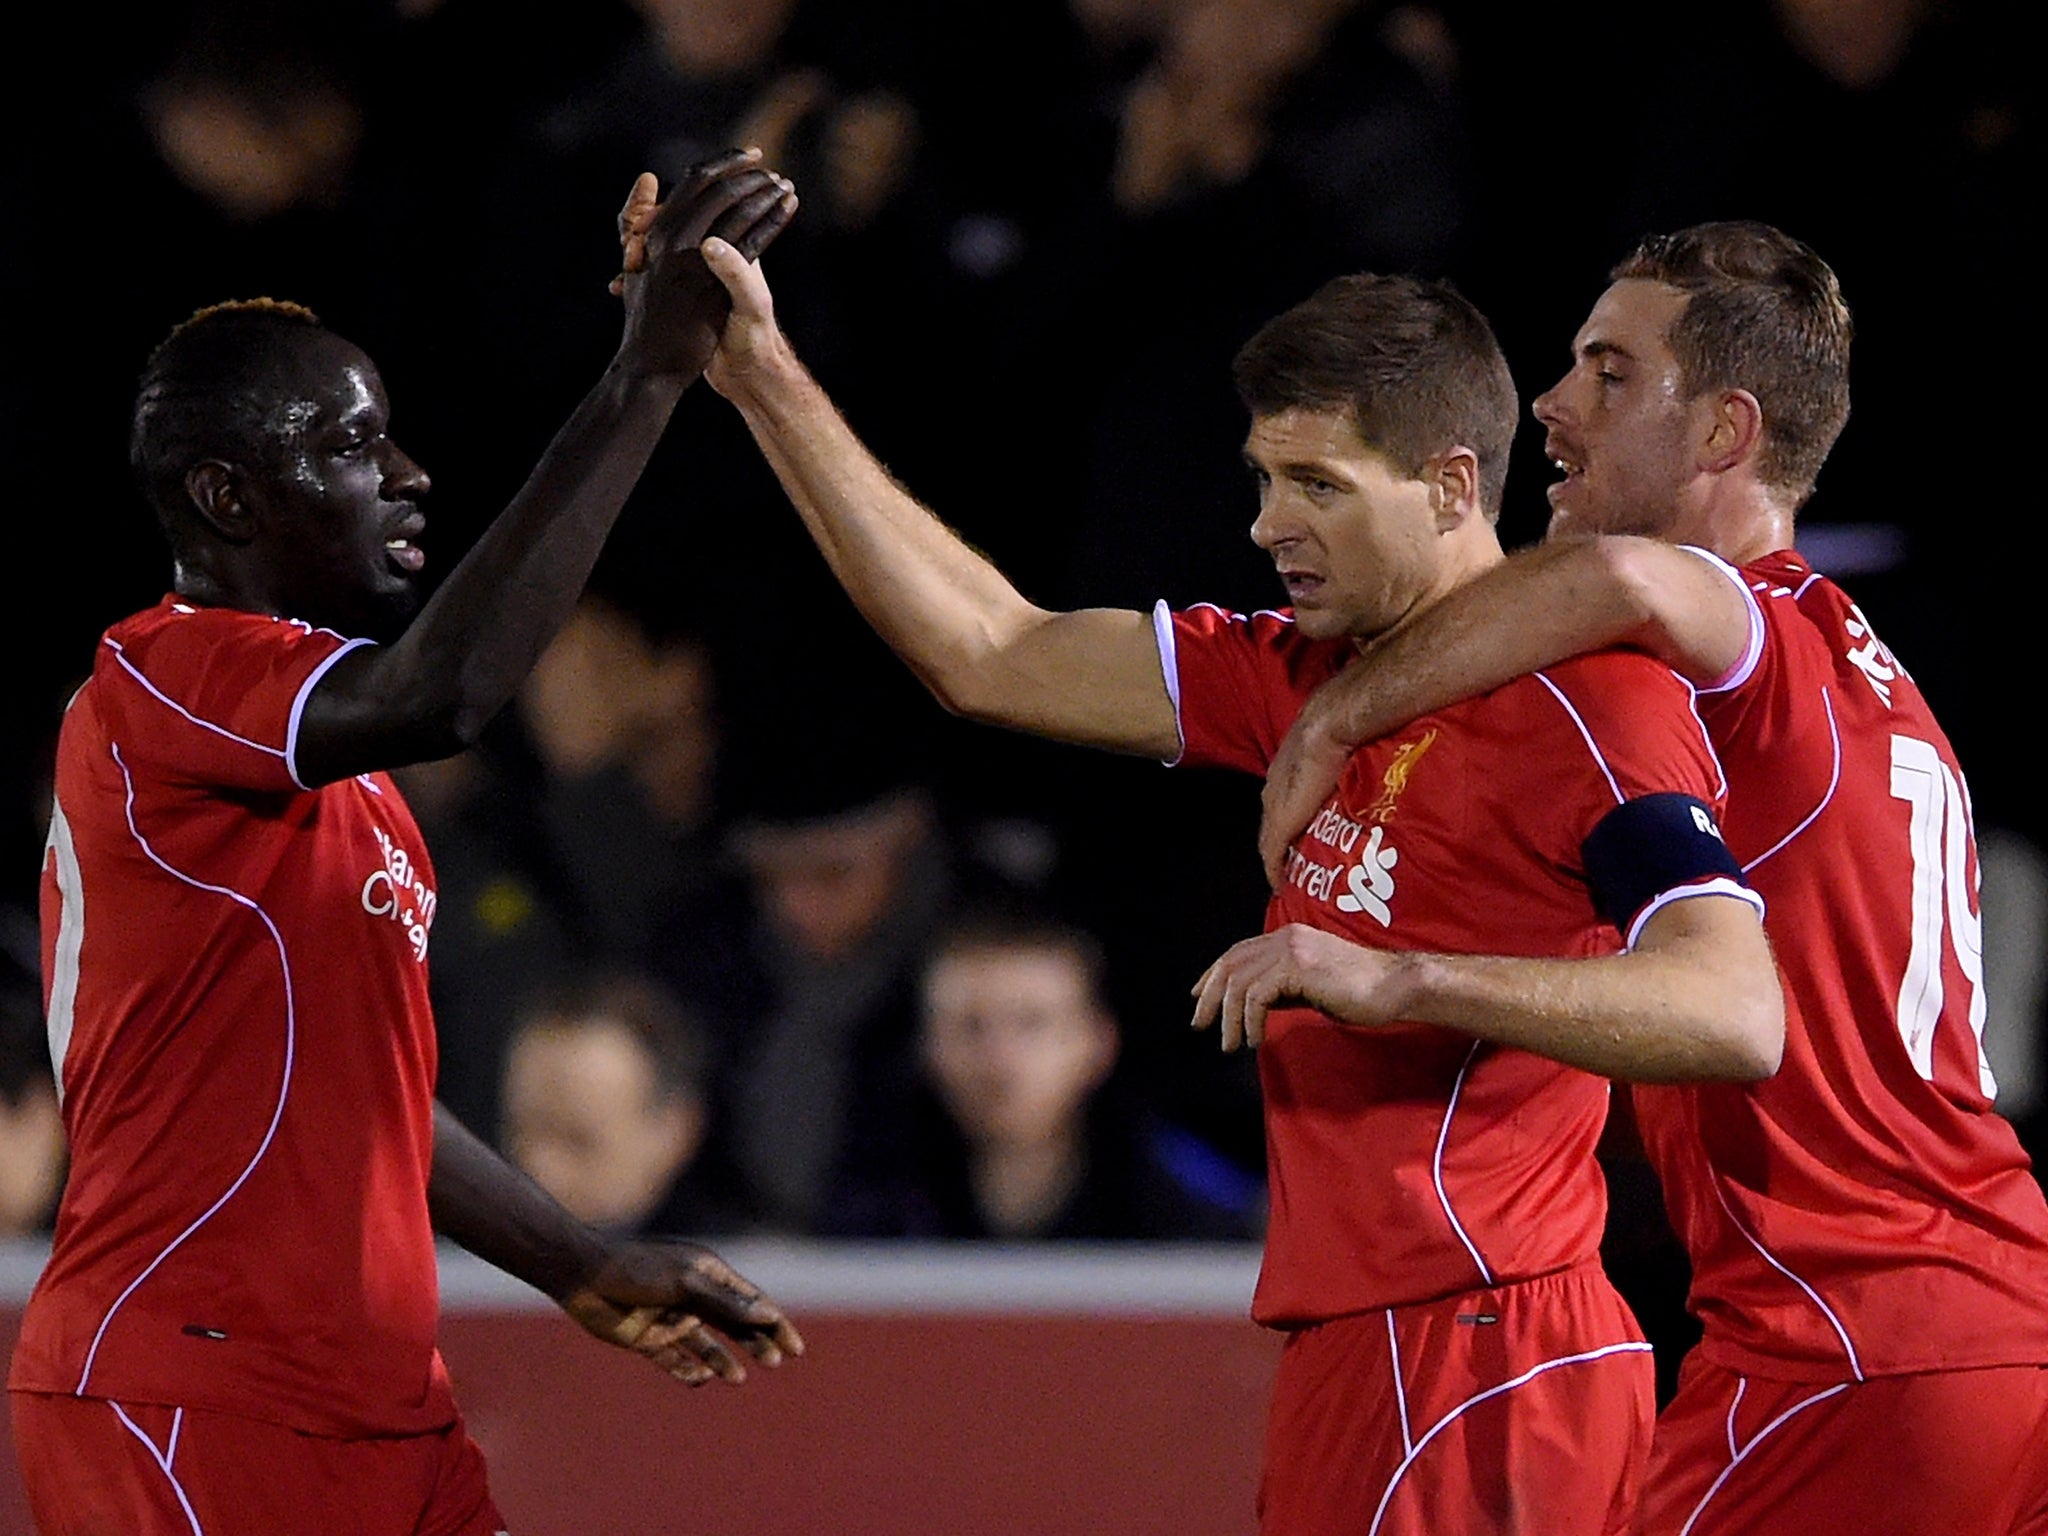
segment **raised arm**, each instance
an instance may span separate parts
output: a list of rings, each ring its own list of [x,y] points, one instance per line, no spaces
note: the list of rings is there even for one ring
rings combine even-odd
[[[1167,759],[1177,755],[1181,742],[1149,614],[1120,610],[1045,611],[1026,600],[994,566],[911,496],[867,450],[800,361],[776,324],[770,294],[760,270],[723,242],[708,242],[704,258],[732,296],[733,312],[706,378],[738,409],[835,575],[863,615],[948,710],[966,717],[1060,740]]]
[[[1196,982],[1195,1028],[1220,1021],[1224,1049],[1261,1042],[1269,1009],[1289,1002],[1312,1006],[1342,1025],[1372,1027],[1400,1021],[1441,1025],[1627,1082],[1656,1083],[1765,1079],[1777,1071],[1784,1043],[1783,993],[1767,941],[1753,907],[1736,897],[1715,895],[1675,901],[1649,916],[1628,953],[1570,961],[1372,950],[1299,923],[1232,946]]]
[[[1263,796],[1260,851],[1269,879],[1278,888],[1287,850],[1327,799],[1355,748],[1433,711],[1575,655],[1615,644],[1647,650],[1699,686],[1722,680],[1744,658],[1752,638],[1751,607],[1728,571],[1687,550],[1645,537],[1563,539],[1523,551],[1441,599],[1386,636],[1310,696],[1269,769]]]
[[[647,268],[622,282],[626,314],[622,342],[606,371],[554,438],[523,488],[485,530],[396,642],[346,653],[311,692],[300,723],[295,766],[309,785],[451,754],[474,742],[483,725],[504,705],[573,609],[607,537],[670,419],[682,391],[702,373],[730,305],[723,288],[707,271],[697,248],[707,234],[719,234],[738,261],[751,260],[782,230],[796,206],[787,185],[758,168],[750,152],[729,155],[695,168],[667,204],[650,241]]]
[[[576,1219],[531,1180],[470,1133],[450,1111],[437,1102],[429,1201],[435,1231],[550,1297],[592,1335],[644,1356],[692,1386],[716,1377],[736,1383],[746,1375],[727,1338],[770,1367],[803,1352],[803,1341],[782,1310],[709,1250],[689,1242],[629,1242],[608,1238]]]

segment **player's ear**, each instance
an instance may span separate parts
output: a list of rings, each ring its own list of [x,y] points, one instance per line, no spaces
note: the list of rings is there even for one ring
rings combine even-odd
[[[1764,424],[1760,402],[1748,390],[1734,389],[1721,392],[1715,399],[1701,458],[1701,468],[1710,472],[1724,472],[1752,460],[1762,452]]]
[[[239,473],[234,466],[220,460],[205,460],[187,470],[184,481],[187,496],[199,519],[207,529],[229,544],[246,544],[254,537],[256,528],[254,512],[242,498]]]
[[[1478,455],[1468,447],[1456,446],[1426,462],[1421,475],[1429,487],[1430,499],[1438,533],[1447,533],[1460,526],[1469,518],[1483,515]]]

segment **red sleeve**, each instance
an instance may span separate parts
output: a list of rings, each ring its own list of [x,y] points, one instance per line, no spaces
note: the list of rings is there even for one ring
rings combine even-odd
[[[1693,688],[1666,666],[1637,652],[1607,651],[1579,657],[1533,675],[1541,694],[1531,696],[1539,709],[1545,701],[1567,719],[1563,757],[1577,761],[1559,763],[1550,798],[1570,848],[1578,849],[1601,821],[1621,804],[1650,794],[1677,793],[1699,800],[1718,816],[1725,805],[1726,785],[1718,759],[1695,706]]]
[[[1168,691],[1174,703],[1183,748],[1175,764],[1222,767],[1263,775],[1307,695],[1356,654],[1347,643],[1308,640],[1299,635],[1289,615],[1265,610],[1248,617],[1206,604],[1173,613],[1161,602],[1154,615]]]
[[[168,780],[269,792],[303,789],[293,757],[301,711],[313,685],[341,655],[363,643],[293,621],[223,609],[170,604],[110,632],[103,640],[96,668],[112,741],[127,763]]]

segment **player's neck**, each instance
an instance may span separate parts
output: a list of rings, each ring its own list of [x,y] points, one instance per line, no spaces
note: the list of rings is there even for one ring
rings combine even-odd
[[[1761,485],[1732,489],[1681,514],[1665,535],[1674,542],[1706,548],[1738,566],[1793,545],[1793,514]]]

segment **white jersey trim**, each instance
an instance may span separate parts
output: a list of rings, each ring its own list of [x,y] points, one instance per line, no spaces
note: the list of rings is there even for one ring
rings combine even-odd
[[[258,752],[289,762],[285,750],[246,738],[218,724],[199,717],[171,698],[149,680],[140,669],[128,660],[121,644],[110,637],[103,641],[115,653],[120,667],[132,676],[145,691],[190,723]]]
[[[289,1094],[295,1058],[295,1010],[288,953],[275,922],[253,898],[227,888],[203,882],[173,867],[155,852],[134,822],[134,784],[116,743],[109,746],[126,785],[125,814],[131,835],[147,859],[176,879],[199,890],[221,895],[253,912],[269,932],[278,952],[285,997],[285,1053],[277,1103],[259,1147],[228,1189],[145,1266],[110,1305],[92,1339],[74,1395],[85,1396],[97,1353],[109,1325],[129,1297],[167,1258],[228,1202],[255,1170],[275,1137]]]
[[[1738,1218],[1721,1187],[1719,1176],[1709,1167],[1710,1183],[1730,1224],[1770,1266],[1795,1284],[1826,1318],[1844,1350],[1854,1379],[1859,1382],[1866,1380],[1852,1341],[1840,1319],[1811,1285],[1772,1255]]]
[[[1582,717],[1566,695],[1545,673],[1538,671],[1532,675],[1555,696],[1573,721],[1614,797],[1617,805],[1626,803],[1626,798],[1622,793],[1593,736]]]
[[[178,1438],[182,1425],[183,1408],[177,1408],[174,1412],[171,1431],[166,1448],[160,1451],[119,1403],[109,1400],[109,1405],[125,1427],[148,1451],[170,1485],[194,1536],[204,1536],[204,1531],[188,1498],[173,1470]]]
[[[1181,745],[1171,758],[1162,761],[1169,767],[1177,765],[1185,754],[1185,732],[1181,722],[1182,697],[1172,610],[1163,598],[1155,603],[1152,613],[1153,628],[1166,690],[1174,712],[1177,736]]]
[[[1432,1167],[1433,1181],[1443,1210],[1452,1228],[1474,1263],[1486,1285],[1495,1284],[1495,1278],[1455,1214],[1445,1187],[1442,1168],[1443,1156],[1451,1123],[1464,1082],[1484,1041],[1475,1041],[1459,1070],[1450,1094],[1434,1152]]]
[[[1710,759],[1714,765],[1718,780],[1717,796],[1725,800],[1728,790],[1728,784],[1718,751],[1698,709],[1698,687],[1674,670],[1673,674],[1687,690],[1688,707]]]
[[[1412,1457],[1415,1449],[1410,1424],[1403,1380],[1397,1331],[1394,1313],[1391,1308],[1385,1312],[1389,1342],[1391,1368],[1402,1435],[1404,1456]]]
[[[316,667],[303,684],[293,702],[290,712],[284,756],[287,769],[294,783],[302,790],[312,789],[300,775],[297,760],[298,739],[304,707],[312,690],[331,668],[344,656],[356,648],[374,643],[364,639],[351,639],[346,641]]]
[[[1813,1394],[1787,1409],[1767,1424],[1748,1442],[1738,1449],[1736,1445],[1735,1414],[1747,1382],[1743,1378],[1738,1380],[1738,1387],[1728,1415],[1728,1436],[1731,1453],[1731,1462],[1716,1478],[1679,1531],[1678,1536],[1688,1536],[1709,1503],[1741,1463],[1764,1438],[1800,1412],[1847,1389],[1850,1383],[1840,1383]]]
[[[1701,692],[1716,693],[1729,691],[1747,682],[1753,675],[1762,655],[1766,629],[1760,606],[1747,580],[1737,568],[1712,551],[1693,545],[1676,546],[1702,559],[1729,579],[1743,598],[1749,622],[1749,635],[1742,655],[1730,670],[1712,683],[1701,687]]]
[[[1833,709],[1830,690],[1823,686],[1822,697],[1830,728],[1833,756],[1830,782],[1821,800],[1807,816],[1773,846],[1742,867],[1745,876],[1779,852],[1812,824],[1829,805],[1839,785],[1842,762],[1842,750],[1839,729]]]
[[[1402,1477],[1432,1439],[1468,1409],[1526,1383],[1538,1376],[1559,1368],[1623,1354],[1652,1352],[1652,1344],[1641,1341],[1628,1341],[1540,1363],[1514,1378],[1472,1396],[1454,1408],[1427,1431],[1407,1453],[1390,1478],[1365,1536],[1377,1536],[1388,1506]]]
[[[77,986],[86,915],[82,876],[68,819],[53,793],[51,819],[46,848],[53,863],[59,903],[58,929],[54,943],[50,995],[45,1026],[59,1108],[65,1099],[64,1066],[74,1027]]]
[[[1760,894],[1732,879],[1722,876],[1670,889],[1658,895],[1646,904],[1631,923],[1626,938],[1626,948],[1633,950],[1643,928],[1652,917],[1665,908],[1683,900],[1707,896],[1732,897],[1751,907],[1761,921],[1766,913],[1765,903]]]

